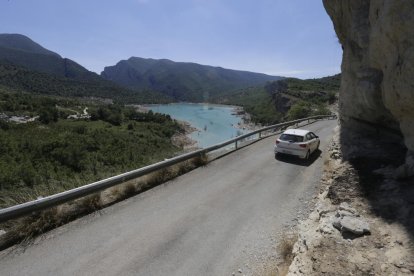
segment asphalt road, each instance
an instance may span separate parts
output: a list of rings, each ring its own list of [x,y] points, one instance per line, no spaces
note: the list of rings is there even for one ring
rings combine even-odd
[[[219,275],[230,275],[234,272],[240,275],[239,268],[245,275],[258,274],[259,270],[273,262],[276,255],[275,245],[284,226],[292,224],[300,213],[306,211],[307,206],[306,202],[310,200],[318,184],[322,172],[323,154],[337,121],[319,121],[306,127],[320,136],[322,154],[314,157],[312,164],[304,165],[291,159],[283,160],[275,160],[273,151],[274,137],[268,138],[230,154],[165,184],[122,202],[58,228],[38,238],[29,246],[19,246],[0,253],[0,275]]]

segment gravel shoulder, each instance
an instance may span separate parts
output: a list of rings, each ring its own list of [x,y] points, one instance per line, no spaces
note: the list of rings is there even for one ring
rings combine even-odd
[[[414,275],[414,254],[413,237],[414,221],[413,216],[414,206],[413,202],[414,188],[412,179],[400,181],[390,178],[391,168],[379,158],[359,160],[350,163],[342,160],[339,142],[339,129],[336,134],[329,148],[329,157],[326,161],[319,195],[313,211],[306,220],[302,221],[297,229],[298,240],[294,246],[293,251],[294,258],[287,275]],[[381,168],[373,171],[372,166]],[[360,230],[367,227],[366,231]]]

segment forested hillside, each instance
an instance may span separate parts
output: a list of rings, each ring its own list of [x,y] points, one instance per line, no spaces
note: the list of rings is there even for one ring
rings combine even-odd
[[[243,71],[233,70],[193,63],[177,62],[165,59],[160,60],[131,57],[130,59],[121,61],[114,66],[105,67],[105,70],[101,73],[102,77],[123,86],[135,89],[148,89],[152,91],[157,91],[178,101],[203,102],[209,102],[213,98],[222,95],[226,95],[242,88],[246,88],[252,86],[263,85],[268,81],[281,79],[281,77]]]
[[[51,74],[55,76],[68,78],[76,80],[83,80],[96,81],[100,79],[98,75],[88,70],[77,63],[67,58],[63,58],[58,54],[42,47],[42,46],[33,41],[29,38],[23,35],[17,34],[0,34],[0,59],[9,63],[24,67],[28,69],[45,73]]]
[[[291,120],[316,115],[329,114],[328,105],[334,103],[336,100],[340,84],[340,75],[337,75],[318,79],[312,79],[304,80],[293,78],[287,78],[279,81],[269,82],[263,86],[249,88],[240,90],[230,95],[214,98],[213,101],[217,103],[238,105],[244,107],[245,111],[249,113],[253,122],[269,125],[277,123],[283,120]]]
[[[28,69],[5,62],[0,61],[0,84],[4,86],[19,90],[23,90],[30,93],[51,95],[69,97],[95,97],[115,100],[116,102],[127,103],[163,103],[172,101],[169,98],[159,93],[151,91],[133,91],[126,88],[122,88],[111,82],[101,79],[85,81],[76,80],[68,78],[60,77]]]
[[[78,99],[50,96],[41,96],[21,92],[0,85],[0,207],[11,205],[89,183],[107,177],[147,165],[173,155],[180,149],[172,145],[171,138],[175,133],[182,131],[181,127],[168,116],[151,113],[139,113],[132,108],[114,104],[104,104],[92,101],[83,101]]]

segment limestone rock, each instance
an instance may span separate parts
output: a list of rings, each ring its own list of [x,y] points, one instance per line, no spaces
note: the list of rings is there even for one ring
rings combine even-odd
[[[327,203],[322,201],[317,204],[315,210],[316,208],[316,211],[319,215],[320,218],[331,212],[335,211],[335,207]]]
[[[333,225],[333,221],[329,219],[327,220],[325,219],[320,222],[318,229],[319,232],[323,234],[331,234],[336,230],[332,227]]]
[[[333,226],[342,232],[350,232],[358,236],[363,235],[366,233],[370,233],[370,228],[368,223],[364,220],[360,218],[353,217],[347,216],[342,217],[344,218],[340,218],[336,219],[333,223]]]
[[[351,214],[355,214],[353,215],[357,214],[357,211],[353,208],[346,202],[342,202],[339,206],[339,211],[345,211],[350,213]]]
[[[341,125],[350,132],[362,132],[368,125],[379,131],[386,129],[401,132],[408,151],[405,164],[396,173],[396,178],[410,177],[414,175],[414,162],[410,158],[414,153],[414,20],[414,0],[366,0],[354,1],[332,0],[323,0],[324,5],[334,24],[335,30],[343,48],[342,77],[339,101]]]

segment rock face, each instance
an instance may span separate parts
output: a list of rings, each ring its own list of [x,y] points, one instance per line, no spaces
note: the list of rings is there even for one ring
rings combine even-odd
[[[323,0],[324,5],[334,24],[335,30],[343,48],[342,77],[340,95],[340,110],[342,127],[351,131],[357,132],[369,125],[383,129],[401,132],[406,146],[408,150],[405,170],[410,169],[414,172],[414,105],[414,0],[351,0],[347,1],[339,0]]]
[[[276,110],[284,114],[288,112],[291,107],[293,103],[293,102],[290,96],[286,95],[286,93],[288,90],[288,83],[284,80],[278,80],[280,81],[276,81],[268,83],[265,87],[266,92],[270,95],[271,95],[273,103],[274,103]]]

